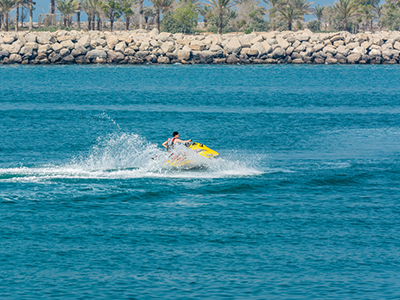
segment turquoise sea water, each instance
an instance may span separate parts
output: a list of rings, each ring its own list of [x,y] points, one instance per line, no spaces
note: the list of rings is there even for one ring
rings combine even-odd
[[[238,299],[398,299],[400,295],[400,196],[400,95],[398,66],[56,66],[0,66],[0,298],[5,299],[155,299],[233,298]],[[191,138],[220,152],[221,158],[209,164],[206,170],[170,170],[150,158],[163,154],[161,145],[177,129],[183,139]]]

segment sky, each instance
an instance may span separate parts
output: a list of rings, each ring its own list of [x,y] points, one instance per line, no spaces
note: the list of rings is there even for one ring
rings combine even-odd
[[[33,13],[33,21],[36,22],[38,21],[38,14],[42,14],[47,13],[50,11],[50,0],[36,0],[36,9]],[[319,4],[322,6],[327,4],[331,4],[336,0],[315,0],[310,2],[314,2],[313,6]],[[86,21],[87,19],[85,14],[83,14],[81,19],[82,21]],[[152,2],[148,1],[145,1],[145,6],[150,6]],[[260,0],[261,4],[261,5],[266,6],[266,4]]]

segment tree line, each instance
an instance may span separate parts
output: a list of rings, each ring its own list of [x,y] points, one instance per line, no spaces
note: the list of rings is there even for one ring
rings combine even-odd
[[[266,7],[256,0],[210,0],[203,2],[196,0],[151,0],[152,6],[144,6],[144,0],[50,0],[50,15],[47,16],[49,23],[54,23],[53,17],[57,11],[62,15],[62,22],[64,27],[73,27],[81,28],[81,16],[84,12],[87,16],[87,30],[104,30],[106,20],[109,24],[109,30],[113,30],[115,21],[124,21],[126,31],[131,28],[148,29],[151,25],[161,31],[191,33],[196,32],[199,18],[203,20],[205,31],[211,31],[216,33],[264,31],[273,30],[296,30],[306,27],[315,32],[322,31],[347,30],[353,32],[378,30],[384,28],[392,30],[400,30],[400,0],[387,0],[384,5],[380,5],[379,0],[337,0],[331,5],[322,6],[318,5],[312,7],[313,3],[306,0],[264,0]],[[36,3],[31,0],[0,0],[0,28],[8,31],[11,17],[10,13],[15,10],[14,29],[18,30],[20,19],[29,12],[29,30],[33,29],[32,18]],[[314,20],[305,23],[305,16],[314,16]],[[75,15],[76,22],[72,22]]]

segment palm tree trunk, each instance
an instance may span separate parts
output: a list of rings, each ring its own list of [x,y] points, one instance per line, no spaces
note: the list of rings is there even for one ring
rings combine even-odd
[[[218,29],[218,34],[222,34],[222,20],[223,14],[222,9],[219,13]]]
[[[77,13],[77,23],[79,30],[81,28],[80,19],[81,12],[79,10]]]
[[[139,2],[139,16],[140,14],[139,23],[139,29],[143,29],[143,2],[145,1],[141,0]]]
[[[95,14],[93,14],[92,19],[92,30],[95,30]]]
[[[67,19],[66,21],[66,16],[64,14],[64,25],[66,28],[67,25],[66,23]]]
[[[9,24],[8,19],[8,12],[6,12],[5,15],[5,29],[7,32],[9,27],[8,24],[9,26],[8,22]]]
[[[342,21],[344,21],[344,31],[347,31],[347,19],[346,18]]]
[[[19,15],[19,11],[20,5],[21,4],[17,3],[16,8],[16,18],[15,27],[15,31],[18,32]]]
[[[91,19],[91,14],[90,13],[86,15],[88,15],[88,31],[92,30],[91,29],[91,23],[92,17]]]
[[[288,28],[290,32],[292,29],[292,20],[288,20]]]
[[[29,30],[32,30],[33,26],[33,8],[32,10],[33,5],[32,0],[29,0]]]
[[[0,13],[0,31],[2,27],[3,13]]]
[[[130,18],[128,17],[126,17],[126,29],[128,32],[129,28]]]
[[[99,15],[98,14],[97,21],[97,30],[100,31],[100,25],[101,19]]]
[[[113,26],[114,20],[112,19],[110,19],[110,27],[111,33],[113,30]]]
[[[160,8],[157,8],[156,11],[156,26],[159,32],[160,30]]]
[[[55,14],[55,0],[51,0],[50,12],[51,14]]]

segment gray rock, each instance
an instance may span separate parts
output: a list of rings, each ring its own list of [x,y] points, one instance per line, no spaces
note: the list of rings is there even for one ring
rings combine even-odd
[[[350,64],[354,64],[359,62],[361,58],[361,54],[357,53],[354,53],[347,56],[347,62]]]
[[[380,57],[382,54],[380,50],[373,49],[369,52],[369,56],[374,57]]]
[[[55,43],[51,45],[51,47],[53,51],[58,53],[63,47],[58,43]]]
[[[62,48],[64,49],[61,49],[59,53],[61,57],[64,57],[70,55],[70,51],[68,49]]]
[[[115,50],[116,52],[120,52],[121,54],[124,53],[124,52],[126,48],[126,43],[123,41],[115,45]]]
[[[120,52],[116,51],[109,50],[107,54],[109,59],[112,61],[110,62],[115,62],[117,63],[125,59],[125,55]]]
[[[63,57],[61,61],[62,63],[71,64],[75,62],[75,58],[71,55],[66,55],[68,56]]]
[[[48,57],[48,58],[51,63],[55,63],[61,60],[62,58],[58,53],[54,52],[52,52]]]
[[[90,45],[91,41],[91,37],[87,35],[83,35],[78,41],[77,44],[79,44],[83,46],[84,48],[88,48]]]
[[[157,62],[160,64],[168,64],[170,63],[170,59],[168,57],[164,56],[159,56]]]
[[[109,49],[113,50],[115,46],[119,43],[119,40],[117,36],[113,35],[109,35],[106,40],[107,45],[109,48]]]
[[[7,51],[0,51],[0,59],[3,59],[5,57],[9,57],[10,53]]]
[[[281,48],[276,48],[272,54],[272,58],[275,59],[280,58],[284,58],[286,55],[285,51]]]
[[[9,57],[9,62],[12,63],[20,63],[22,62],[22,58],[21,55],[17,54],[11,54]]]
[[[294,59],[293,59],[291,63],[294,64],[304,64],[304,62],[302,58],[296,58]]]
[[[280,37],[277,37],[276,40],[278,45],[284,50],[286,50],[290,45],[286,40]]]
[[[400,51],[400,42],[396,41],[393,46],[393,48]]]
[[[328,57],[325,61],[325,63],[330,64],[336,64],[337,63],[337,59],[336,59],[332,57]]]
[[[173,52],[175,50],[175,46],[173,42],[167,41],[169,42],[165,42],[161,47],[162,52],[163,50],[163,53]]]
[[[86,59],[95,60],[98,58],[102,59],[106,59],[107,57],[107,53],[103,50],[92,50],[88,52],[87,53],[85,57]]]
[[[228,64],[237,64],[239,60],[238,59],[236,55],[235,54],[231,54],[227,57],[226,62]]]
[[[224,48],[227,53],[229,54],[234,53],[232,54],[236,54],[240,52],[242,48],[242,46],[238,38],[236,37],[234,37],[226,44]]]
[[[17,38],[15,34],[8,34],[6,35],[2,38],[5,45],[6,44],[10,44],[14,43],[14,42],[16,39]]]
[[[25,35],[25,38],[27,42],[31,42],[35,43],[37,42],[37,38],[36,34],[32,33],[29,33]]]
[[[286,50],[286,55],[290,56],[293,52],[294,50],[294,48],[292,47],[288,47]]]
[[[52,44],[57,42],[55,37],[49,33],[47,32],[42,32],[44,33],[40,33],[37,37],[37,43],[42,44],[40,45]]]

